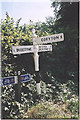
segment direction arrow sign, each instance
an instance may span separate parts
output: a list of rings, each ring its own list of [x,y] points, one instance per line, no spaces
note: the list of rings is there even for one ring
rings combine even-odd
[[[17,84],[17,76],[10,76],[12,77],[7,77],[2,79],[2,84],[4,87],[4,85]]]
[[[48,51],[52,51],[52,45],[39,45],[38,48],[38,52],[43,52]]]
[[[12,50],[13,54],[19,54],[30,53],[34,53],[34,50],[35,52],[38,47],[38,51],[36,52],[43,52],[48,51],[52,51],[52,45],[39,45],[35,46],[37,47],[35,50],[35,47],[30,45],[31,46],[12,46]]]
[[[58,34],[56,34],[48,36],[45,36],[37,38],[33,38],[33,42],[35,45],[40,44],[44,44],[48,43],[57,42],[64,41],[64,34],[62,33]]]
[[[29,53],[33,53],[33,46],[29,45],[30,46],[12,46],[12,50],[13,54],[20,54]]]
[[[25,74],[27,75],[21,75],[21,82],[26,82],[31,80],[31,75],[29,74]]]

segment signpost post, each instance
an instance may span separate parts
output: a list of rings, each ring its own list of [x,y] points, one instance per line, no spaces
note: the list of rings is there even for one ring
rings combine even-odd
[[[21,83],[30,81],[31,79],[31,75],[30,74],[22,75],[21,74],[19,70],[18,73],[18,84],[15,85],[15,97],[16,101],[20,102],[21,100]]]
[[[35,69],[37,79],[39,75],[39,60],[38,49],[38,45],[35,44],[35,42],[33,42],[34,50],[34,57]],[[36,84],[36,86],[38,94],[41,94],[40,81],[38,81],[40,82]],[[37,37],[37,35],[35,33],[35,29],[32,30],[33,34],[33,39],[36,39]]]

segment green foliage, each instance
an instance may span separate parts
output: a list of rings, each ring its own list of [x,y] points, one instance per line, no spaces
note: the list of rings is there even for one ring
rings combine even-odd
[[[58,33],[64,33],[64,42],[62,43],[57,43],[57,44],[54,49],[53,54],[54,54],[53,56],[55,57],[55,61],[53,63],[53,69],[54,67],[53,72],[54,76],[58,81],[61,77],[61,81],[59,82],[63,82],[65,78],[65,82],[68,78],[69,79],[78,83],[78,56],[79,46],[78,42],[79,38],[78,19],[78,4],[80,3],[76,2],[77,3],[71,2],[73,3],[67,2],[53,2],[52,5],[54,8],[56,16],[55,25],[54,23],[53,30],[56,31]]]
[[[24,31],[25,25],[21,26],[20,27],[19,23],[21,19],[21,17],[17,22],[15,27],[13,18],[10,18],[7,12],[6,14],[6,19],[1,21],[1,36],[2,34],[1,39],[2,43],[1,45],[2,49],[1,53],[2,51],[2,76],[7,76],[14,75],[14,72],[18,70],[15,70],[17,66],[16,62],[15,62],[16,60],[13,55],[12,52],[12,46],[17,46],[21,45],[25,42],[27,42],[27,44],[31,44],[29,43],[32,42],[32,36],[30,28],[32,26],[28,26],[26,29],[26,34]],[[19,68],[18,69],[19,71]]]
[[[21,103],[17,102],[15,99],[15,95],[14,86],[16,85],[5,86],[3,87],[2,92],[2,114],[3,118],[9,118],[9,119],[13,118],[18,119],[16,118],[20,119],[33,118],[52,118],[78,118],[79,113],[79,100],[77,94],[76,96],[77,89],[76,91],[77,87],[72,81],[68,81],[66,84],[62,84],[58,82],[53,78],[52,79],[53,82],[50,84],[51,83],[46,84],[46,93],[44,93],[44,85],[42,80],[41,83],[41,95],[38,95],[36,89],[36,83],[34,79],[31,80],[31,81],[23,83],[21,85],[22,92],[21,93]]]
[[[72,89],[74,88],[74,89],[76,88],[75,84],[71,81],[69,81],[65,84],[60,84],[62,83],[56,82],[53,78],[53,84],[47,84],[46,94],[44,96],[46,97],[42,97],[42,96],[41,94],[40,98],[45,98],[40,100],[42,101],[40,102],[34,106],[30,107],[27,112],[25,118],[29,118],[32,119],[30,118],[40,119],[44,119],[59,118],[78,118],[79,116],[79,100],[77,94],[76,96],[76,91]],[[52,85],[56,84],[55,85],[55,86]],[[42,89],[43,90],[43,86]],[[43,95],[43,91],[42,92]],[[74,92],[75,91],[75,94]]]
[[[16,71],[21,71],[22,74],[23,72],[23,68],[25,71],[25,73],[29,72],[30,74],[30,71],[33,75],[34,71],[34,67],[33,56],[32,54],[25,54],[14,56],[12,53],[12,46],[28,45],[32,44],[32,28],[35,28],[36,29],[36,33],[38,37],[48,35],[50,34],[48,33],[50,28],[47,26],[50,26],[45,23],[39,23],[41,22],[33,23],[31,20],[29,25],[23,24],[25,25],[21,26],[19,24],[21,20],[21,17],[16,23],[15,25],[13,18],[10,18],[7,12],[6,15],[6,19],[1,21],[1,31],[2,37],[1,35],[2,45],[2,75],[3,77],[10,76],[14,75]],[[28,59],[25,58],[27,57]]]
[[[68,105],[68,109],[70,109],[70,111],[74,114],[75,114],[76,117],[79,113],[78,112],[79,107],[79,103],[78,99],[72,98],[73,99],[69,99],[71,100],[66,102],[69,102],[67,103]]]

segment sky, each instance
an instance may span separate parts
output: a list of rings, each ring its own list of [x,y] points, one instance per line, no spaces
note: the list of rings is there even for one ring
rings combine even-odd
[[[40,21],[43,22],[44,20],[44,23],[46,19],[44,18],[50,16],[54,17],[53,8],[51,6],[51,2],[52,4],[51,0],[2,0],[1,3],[1,15],[2,19],[5,19],[5,15],[6,11],[8,12],[9,16],[14,18],[15,22],[16,21],[20,18],[22,18],[21,22],[19,23],[22,24],[28,24],[30,19],[31,20],[33,20],[31,21],[36,22]]]

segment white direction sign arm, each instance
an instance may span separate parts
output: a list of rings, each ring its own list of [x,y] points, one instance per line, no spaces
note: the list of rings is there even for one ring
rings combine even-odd
[[[14,55],[19,54],[29,53],[33,53],[36,52],[37,49],[37,52],[43,52],[48,51],[52,51],[52,45],[36,45],[36,47],[29,45],[31,46],[12,46],[12,51]]]
[[[45,36],[37,38],[33,38],[33,43],[36,44],[45,44],[49,43],[56,42],[64,41],[64,34],[62,33],[58,33],[60,34],[49,35],[51,36]]]
[[[12,50],[13,54],[20,54],[29,53],[33,53],[33,46],[29,45],[30,46],[12,46]]]
[[[52,51],[52,45],[39,45],[38,48],[38,52],[43,52],[48,51]]]

